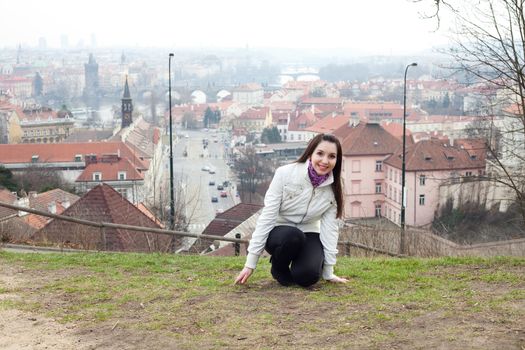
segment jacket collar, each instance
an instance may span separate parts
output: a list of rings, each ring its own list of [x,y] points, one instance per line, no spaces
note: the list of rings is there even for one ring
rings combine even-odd
[[[304,180],[310,184],[311,184],[311,182],[308,173],[308,167],[310,163],[310,160],[305,161],[307,162],[301,163],[295,163],[298,165],[300,173],[304,175],[303,176]],[[328,178],[321,184],[320,183],[319,187],[322,187],[330,185],[334,182],[334,179],[333,172],[331,171]]]

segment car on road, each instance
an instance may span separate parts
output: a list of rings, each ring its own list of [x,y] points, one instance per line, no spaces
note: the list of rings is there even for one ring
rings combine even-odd
[[[209,186],[214,186],[215,185],[215,181],[211,180],[213,181],[209,181]]]
[[[218,201],[218,197],[214,196],[211,197],[211,202],[213,203],[217,203]]]
[[[213,169],[209,169],[208,173],[209,171],[209,174],[215,174],[215,170]]]
[[[227,192],[225,191],[221,191],[220,194],[220,196],[224,198],[225,197],[227,197]]]
[[[217,185],[217,190],[221,190],[220,191],[224,190],[224,189],[223,185],[219,185],[221,184]]]
[[[203,171],[209,171],[210,170],[209,166],[204,166],[200,169]],[[202,157],[202,154],[201,155]]]
[[[224,212],[224,209],[220,208],[217,208],[216,213],[216,214],[220,214]]]

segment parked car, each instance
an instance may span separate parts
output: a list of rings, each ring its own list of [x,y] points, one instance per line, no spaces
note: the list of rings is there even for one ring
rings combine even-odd
[[[211,202],[213,203],[217,203],[218,201],[218,197],[214,196],[211,197]]]
[[[225,191],[221,191],[220,194],[221,197],[227,197],[227,192]]]
[[[209,166],[204,166],[200,169],[203,171],[209,171],[210,170]],[[202,158],[202,153],[201,156]]]
[[[209,169],[209,174],[215,174],[215,170],[213,169]]]
[[[217,190],[224,190],[224,189],[223,185],[219,185],[221,184],[217,185]]]
[[[215,185],[215,181],[211,180],[210,182],[209,180],[209,186],[214,186]]]

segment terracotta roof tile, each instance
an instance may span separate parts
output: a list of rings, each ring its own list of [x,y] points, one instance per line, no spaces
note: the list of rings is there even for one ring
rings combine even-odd
[[[17,196],[10,191],[6,189],[0,189],[0,201],[3,202],[10,204],[14,204],[17,200]],[[0,206],[0,220],[11,216],[17,214],[16,210]]]
[[[338,115],[334,117],[328,116],[318,121],[310,127],[305,130],[320,133],[332,133],[336,130],[340,128],[344,125],[348,124],[349,120],[348,116]]]
[[[221,237],[225,235],[229,232],[234,229],[261,209],[262,205],[248,204],[241,203],[216,216],[205,229],[201,234],[206,234]],[[206,240],[197,240],[190,250],[199,253],[209,247],[212,242],[213,241],[205,239]]]
[[[127,158],[140,169],[147,169],[147,165],[137,156],[137,152],[133,150],[123,142],[87,142],[85,143],[73,143],[63,144],[59,143],[41,144],[4,144],[0,145],[0,164],[30,163],[33,155],[39,155],[39,163],[52,162],[73,162],[76,155],[83,155],[94,154],[100,157],[105,154],[115,154],[120,153],[121,158]]]
[[[392,153],[401,146],[401,141],[389,133],[378,124],[361,123],[354,127],[347,124],[334,131],[334,133],[341,141],[343,151],[343,155],[347,156],[368,155],[387,155]]]
[[[94,249],[120,251],[168,251],[172,237],[166,235],[111,228],[102,229],[53,219],[33,236],[35,240],[69,245],[86,249]],[[105,183],[95,187],[75,203],[64,211],[63,215],[99,222],[106,222],[139,226],[146,227],[159,228],[161,227],[122,196],[116,191]]]
[[[451,146],[446,142],[439,140],[424,140],[412,145],[408,146],[406,150],[406,171],[435,170],[450,170],[473,169],[485,169],[485,162],[484,158],[480,159],[476,158],[472,159],[468,152],[464,149]],[[400,149],[384,161],[384,163],[401,169],[402,165],[402,160],[401,158],[402,150]]]
[[[82,173],[76,180],[76,182],[89,182],[93,181],[93,174],[97,172],[102,174],[102,181],[120,181],[118,176],[119,172],[126,172],[126,180],[143,180],[144,176],[140,173],[137,170],[131,163],[129,160],[121,158],[115,161],[100,161],[96,163],[92,163],[87,166]]]

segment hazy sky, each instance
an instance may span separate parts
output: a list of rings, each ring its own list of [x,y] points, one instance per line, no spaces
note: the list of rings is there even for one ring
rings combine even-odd
[[[98,47],[121,46],[164,47],[168,48],[187,47],[246,47],[315,48],[339,48],[378,53],[410,53],[446,43],[440,32],[432,33],[437,24],[431,20],[423,20],[418,12],[423,9],[409,0],[195,0],[172,1],[168,0],[125,1],[115,0],[93,0],[85,1],[63,0],[0,0],[0,47],[22,45],[37,46],[39,37],[45,37],[48,47],[60,47],[60,35],[68,35],[69,45],[75,47],[81,39],[88,46],[94,33]],[[434,0],[423,0],[430,5]]]

